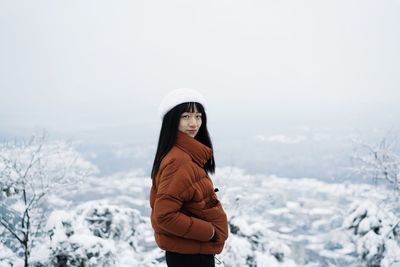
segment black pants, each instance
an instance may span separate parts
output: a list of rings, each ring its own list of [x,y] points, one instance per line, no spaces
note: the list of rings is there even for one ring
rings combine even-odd
[[[183,254],[172,252],[166,251],[166,258],[167,266],[170,267],[215,267],[214,256],[215,255],[197,254]]]

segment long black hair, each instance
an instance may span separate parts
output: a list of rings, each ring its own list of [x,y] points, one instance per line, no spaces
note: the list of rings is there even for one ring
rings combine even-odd
[[[164,115],[160,132],[158,144],[156,153],[152,169],[151,176],[153,178],[155,177],[159,169],[161,161],[174,145],[176,142],[176,138],[181,115],[182,113],[187,112],[195,112],[195,110],[202,114],[202,123],[200,128],[197,134],[194,138],[198,141],[212,149],[213,148],[210,136],[207,127],[207,117],[204,108],[200,103],[194,102],[186,102],[176,106]],[[205,171],[208,173],[215,173],[215,165],[214,156],[212,155],[210,159],[206,163],[204,166]]]

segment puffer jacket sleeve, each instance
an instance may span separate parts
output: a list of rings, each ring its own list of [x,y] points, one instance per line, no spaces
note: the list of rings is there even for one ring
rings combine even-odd
[[[159,180],[156,199],[154,205],[154,210],[153,210],[157,224],[160,228],[169,233],[183,238],[201,241],[209,241],[213,232],[213,225],[209,222],[200,219],[195,217],[189,216],[181,212],[181,209],[184,202],[190,200],[192,196],[192,181],[191,176],[194,176],[190,169],[180,160],[175,159],[166,165],[164,169],[160,171]]]

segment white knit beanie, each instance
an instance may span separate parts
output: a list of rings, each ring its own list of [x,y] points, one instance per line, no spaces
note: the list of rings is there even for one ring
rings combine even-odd
[[[193,89],[187,88],[180,88],[172,91],[165,96],[161,102],[160,106],[159,107],[159,115],[162,120],[164,116],[167,113],[176,106],[183,103],[188,102],[195,102],[200,103],[206,110],[206,101],[202,95],[197,91]]]

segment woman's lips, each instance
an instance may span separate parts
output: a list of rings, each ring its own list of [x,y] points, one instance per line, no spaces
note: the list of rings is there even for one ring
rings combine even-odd
[[[188,130],[189,133],[194,134],[198,131],[196,130]]]

